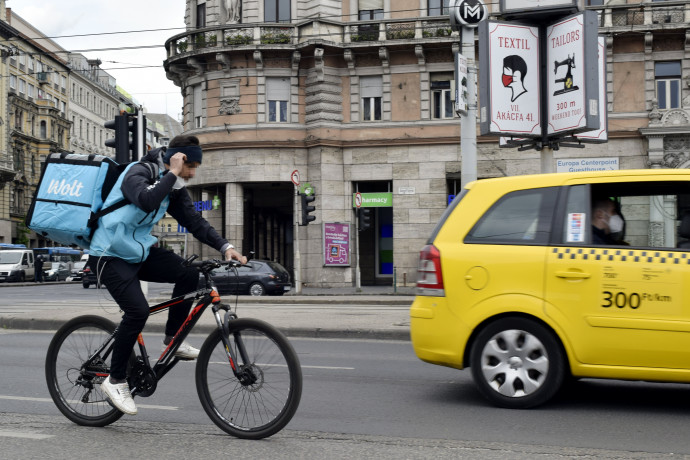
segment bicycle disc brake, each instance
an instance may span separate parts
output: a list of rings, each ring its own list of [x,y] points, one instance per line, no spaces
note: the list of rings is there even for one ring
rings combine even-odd
[[[147,366],[141,356],[137,356],[135,361],[130,370],[129,385],[132,390],[132,393],[142,397],[147,397],[151,395],[155,392],[157,385],[157,379],[155,374],[151,368]]]

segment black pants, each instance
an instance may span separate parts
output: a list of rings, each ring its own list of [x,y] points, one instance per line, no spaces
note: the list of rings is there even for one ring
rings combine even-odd
[[[169,250],[152,247],[149,256],[143,263],[132,264],[113,257],[89,257],[89,265],[95,272],[124,313],[115,339],[111,364],[111,375],[113,379],[125,379],[128,360],[138,337],[144,327],[149,315],[149,305],[141,289],[139,280],[160,283],[175,283],[171,297],[179,296],[195,290],[198,284],[199,275],[196,269],[182,267],[183,259]],[[165,330],[166,335],[174,336],[188,315],[193,299],[189,299],[170,308]]]
[[[42,266],[39,268],[35,266],[35,276],[34,281],[37,282],[43,282],[43,273]]]

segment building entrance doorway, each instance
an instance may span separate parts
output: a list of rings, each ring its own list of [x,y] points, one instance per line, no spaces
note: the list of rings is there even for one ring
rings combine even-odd
[[[244,225],[243,240],[243,251],[246,255],[250,251],[255,251],[255,258],[275,261],[284,266],[291,274],[294,281],[293,265],[293,208],[294,186],[289,182],[267,182],[264,183],[243,184],[244,208],[243,221]]]

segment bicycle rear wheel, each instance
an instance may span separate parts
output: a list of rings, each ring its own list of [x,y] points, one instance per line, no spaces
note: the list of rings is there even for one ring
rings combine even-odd
[[[221,331],[216,331],[209,336],[202,346],[196,368],[196,379],[197,391],[202,405],[207,414],[220,429],[236,437],[246,439],[261,439],[272,435],[279,431],[291,420],[300,402],[302,389],[302,375],[298,357],[290,343],[277,329],[265,322],[253,319],[236,319],[229,323],[230,341],[238,360],[242,360],[238,345],[244,345],[249,362],[235,363],[243,375],[242,383],[236,376],[231,368],[221,336]]]
[[[107,341],[116,327],[114,323],[104,318],[96,316],[82,316],[70,320],[57,331],[48,348],[45,366],[46,379],[51,397],[58,408],[68,419],[79,425],[97,427],[105,426],[118,420],[123,414],[108,403],[100,388],[100,384],[110,373],[106,360],[110,356],[96,356],[89,366],[85,366],[86,361]]]

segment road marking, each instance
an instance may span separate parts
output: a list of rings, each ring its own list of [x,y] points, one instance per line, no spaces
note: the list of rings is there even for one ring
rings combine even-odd
[[[36,433],[28,432],[1,431],[0,432],[0,437],[9,437],[30,439],[39,440],[48,439],[54,437],[54,435],[48,435]]]
[[[355,367],[349,367],[327,366],[304,365],[299,366],[303,369],[316,369],[339,370],[355,370]],[[272,364],[258,363],[257,366],[262,366],[267,368],[270,367],[287,367],[287,364]],[[227,362],[210,362],[210,364],[223,365],[227,365]]]
[[[0,399],[20,401],[45,402],[53,403],[53,400],[50,398],[45,398],[25,397],[4,395],[0,395]],[[176,411],[180,409],[179,407],[171,406],[149,405],[136,403],[137,407],[139,408]],[[79,401],[69,401],[72,403],[75,403]]]

